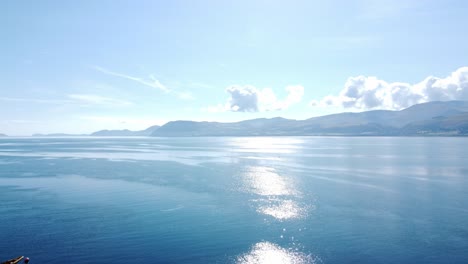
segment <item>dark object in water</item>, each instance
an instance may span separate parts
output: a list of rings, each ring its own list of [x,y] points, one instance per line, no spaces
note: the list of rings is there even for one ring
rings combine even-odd
[[[1,264],[16,264],[20,262],[24,257],[25,256],[19,256],[19,257],[5,261],[6,262],[1,262]],[[27,263],[29,262],[29,258],[27,258],[27,262],[25,260],[25,263]]]

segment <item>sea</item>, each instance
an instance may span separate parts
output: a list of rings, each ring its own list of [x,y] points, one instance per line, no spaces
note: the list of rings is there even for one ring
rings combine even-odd
[[[229,137],[153,138],[149,137],[17,138],[0,138],[0,261],[22,255],[30,258],[32,263],[296,263],[468,263],[468,138],[456,137]]]

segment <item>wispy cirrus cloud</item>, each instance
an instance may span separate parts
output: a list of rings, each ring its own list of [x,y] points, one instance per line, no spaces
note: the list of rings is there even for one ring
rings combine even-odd
[[[93,66],[92,68],[100,72],[105,74],[122,78],[130,80],[149,87],[158,89],[164,92],[172,95],[177,97],[178,99],[186,101],[191,101],[195,100],[194,95],[189,91],[182,91],[175,89],[170,89],[165,85],[155,78],[154,75],[149,75],[147,79],[132,76],[125,74],[115,72],[104,68],[99,66]],[[202,84],[196,83],[200,86]]]
[[[132,76],[125,74],[114,72],[99,66],[92,66],[92,68],[102,73],[122,78],[133,81],[146,86],[153,88],[158,89],[164,92],[169,93],[170,89],[164,85],[152,75],[149,75],[148,79],[141,78]]]
[[[117,106],[128,106],[133,105],[133,103],[128,101],[113,98],[90,94],[69,94],[68,97],[69,98],[76,101],[84,103],[96,105]]]

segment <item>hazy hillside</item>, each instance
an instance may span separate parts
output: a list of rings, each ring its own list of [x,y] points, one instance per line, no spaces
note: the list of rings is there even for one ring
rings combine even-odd
[[[468,113],[458,114],[460,115],[449,116],[445,116],[435,117],[429,120],[421,121],[412,123],[404,127],[401,132],[403,134],[408,134],[431,135],[443,134],[464,135],[468,135]]]
[[[263,135],[267,136],[284,135],[399,135],[415,135],[435,133],[464,135],[468,133],[466,129],[468,110],[468,101],[449,101],[447,102],[432,102],[415,105],[400,111],[392,111],[380,110],[355,113],[343,113],[311,118],[306,120],[292,120],[281,118],[267,119],[263,118],[231,123],[210,122],[176,121],[170,122],[156,130],[150,135],[155,136],[250,136]]]
[[[148,128],[144,130],[138,131],[132,131],[127,129],[121,130],[103,130],[92,133],[90,136],[150,136],[153,132],[159,128],[160,127],[156,125]]]

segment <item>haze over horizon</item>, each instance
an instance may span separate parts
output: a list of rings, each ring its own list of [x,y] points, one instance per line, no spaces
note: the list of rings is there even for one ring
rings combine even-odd
[[[460,31],[460,25],[468,24],[468,4],[461,1],[401,1],[355,0],[344,3],[337,1],[295,1],[286,3],[278,1],[238,1],[234,3],[207,1],[173,1],[169,2],[147,1],[86,1],[72,2],[50,1],[12,1],[0,3],[0,30],[7,37],[0,45],[1,66],[0,99],[0,133],[11,135],[30,135],[34,133],[89,133],[103,129],[123,129],[138,130],[176,120],[214,121],[229,122],[265,117],[270,118],[279,116],[292,119],[302,119],[334,113],[380,109],[399,110],[417,103],[452,100],[468,100],[468,55],[463,52],[468,44],[468,36]]]

